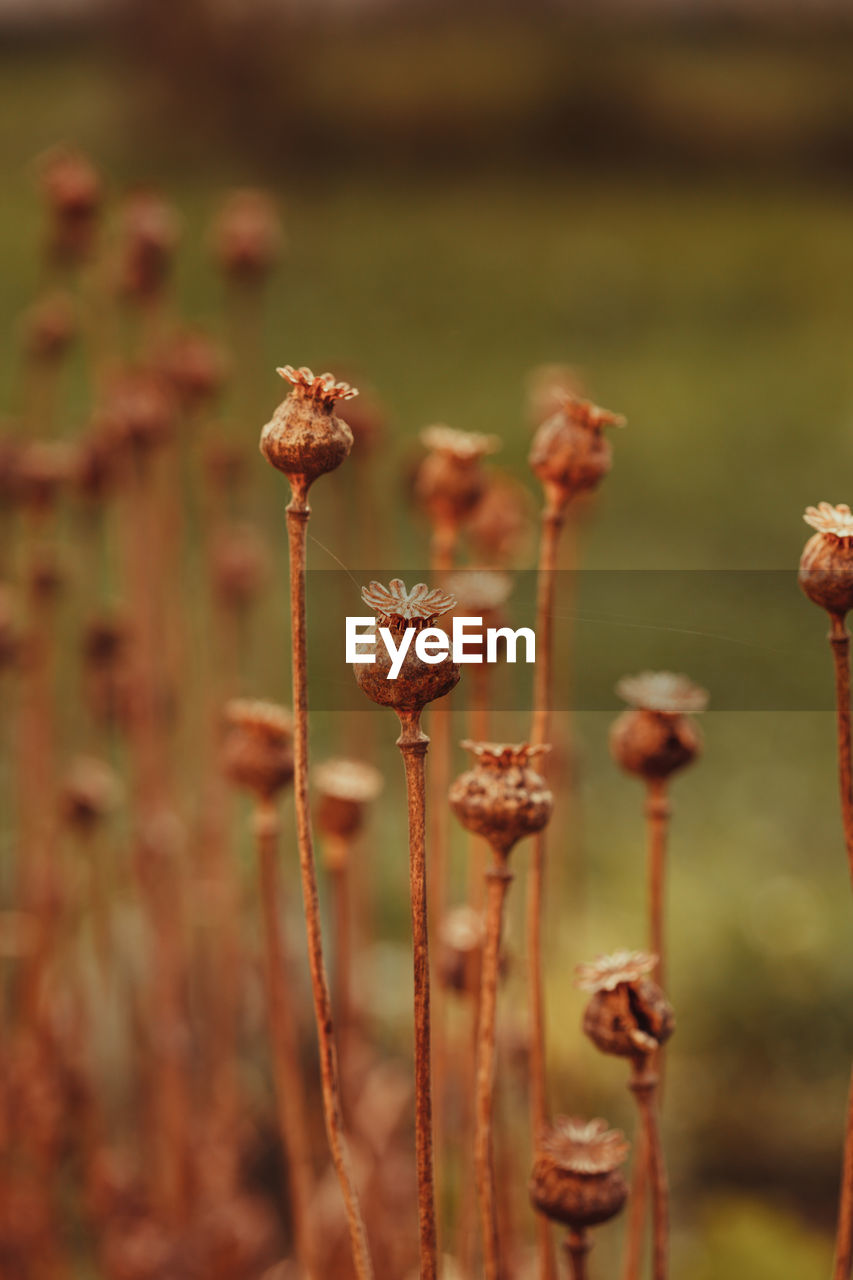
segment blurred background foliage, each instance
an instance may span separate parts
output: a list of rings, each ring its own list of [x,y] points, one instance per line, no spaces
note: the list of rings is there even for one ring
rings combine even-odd
[[[58,139],[84,147],[103,167],[115,192],[140,179],[164,184],[185,219],[179,289],[187,316],[224,334],[220,290],[207,258],[204,232],[226,186],[264,183],[282,200],[290,249],[270,295],[255,421],[223,414],[252,457],[260,424],[281,394],[271,368],[286,361],[322,367],[345,361],[382,394],[393,429],[374,467],[388,499],[376,513],[398,554],[370,572],[424,569],[427,531],[406,500],[403,482],[421,426],[436,419],[503,437],[502,465],[526,477],[525,375],[540,361],[568,361],[580,368],[595,399],[628,415],[629,429],[615,440],[616,466],[583,530],[583,565],[595,568],[794,569],[806,531],[799,518],[807,502],[850,500],[853,471],[853,32],[831,8],[810,20],[754,10],[740,20],[634,7],[579,17],[550,6],[406,7],[315,15],[197,0],[147,0],[85,22],[7,25],[0,54],[0,249],[3,401],[16,410],[16,321],[38,286],[39,217],[30,161]],[[671,897],[672,993],[680,1018],[668,1075],[667,1128],[673,1164],[677,1274],[816,1277],[827,1274],[853,1022],[853,928],[836,799],[831,715],[817,712],[726,712],[705,716],[706,758],[675,787]],[[579,795],[558,817],[548,928],[552,1093],[556,1109],[598,1112],[631,1126],[621,1065],[602,1061],[579,1035],[573,966],[592,952],[643,943],[643,843],[640,788],[617,773],[607,754],[608,712],[559,716],[559,739],[574,737]],[[401,807],[379,811],[370,848],[381,936],[363,976],[383,993],[376,1014],[389,1041],[408,1047],[407,914]],[[784,649],[792,671],[831,672],[822,616],[791,634],[783,611],[756,618],[754,659]],[[288,700],[283,591],[265,603],[254,640],[253,693]],[[317,489],[313,568],[356,567],[332,500],[338,478]],[[282,483],[258,462],[253,503],[283,567]],[[398,783],[391,722],[365,711],[348,734],[357,738],[367,718],[393,794]],[[74,369],[62,429],[71,436],[85,421],[89,389]],[[342,746],[334,715],[323,712],[316,722],[316,752]],[[624,671],[636,668],[633,627],[609,621],[622,634]],[[498,733],[523,737],[523,716],[497,716]],[[509,932],[521,948],[521,875]],[[670,665],[672,648],[662,628],[657,666]],[[522,1010],[523,978],[513,972],[508,987]],[[568,654],[571,606],[559,622]]]

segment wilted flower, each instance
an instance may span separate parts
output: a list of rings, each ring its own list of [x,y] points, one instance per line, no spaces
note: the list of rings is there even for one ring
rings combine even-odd
[[[255,284],[264,280],[274,268],[279,258],[283,240],[281,224],[274,202],[264,191],[253,189],[243,189],[234,192],[229,196],[214,224],[212,240],[213,252],[224,274],[240,284]]]
[[[553,1220],[576,1230],[583,1230],[611,1219],[623,1208],[629,1191],[619,1168],[625,1164],[630,1147],[622,1132],[610,1129],[602,1118],[586,1121],[573,1117],[558,1117],[554,1125],[543,1133],[538,1143],[529,1188],[532,1203],[541,1212]]]
[[[548,751],[550,747],[521,744],[477,743],[466,741],[461,745],[475,756],[475,764],[452,784],[449,794],[451,808],[466,829],[485,838],[498,856],[505,858],[520,839],[539,831],[548,823],[553,807],[553,797],[544,779],[530,767],[530,759]]]
[[[569,396],[565,400],[560,411],[540,426],[534,437],[529,457],[530,466],[542,482],[550,505],[560,510],[573,498],[596,487],[610,469],[612,458],[611,446],[604,435],[604,428],[625,426],[625,419],[588,401]]]
[[[584,1015],[583,1030],[603,1052],[625,1057],[642,1058],[654,1052],[669,1039],[674,1029],[674,1013],[662,991],[648,976],[656,964],[656,957],[635,951],[620,951],[577,967],[577,986],[593,993]]]
[[[448,654],[435,663],[424,662],[417,654],[415,645],[410,643],[396,679],[389,678],[392,660],[386,646],[378,646],[372,662],[360,660],[352,664],[358,684],[373,701],[405,713],[421,711],[426,704],[448,694],[460,680],[460,668]],[[438,617],[452,609],[456,603],[454,598],[439,590],[430,590],[426,584],[418,584],[409,591],[401,579],[393,579],[387,588],[376,582],[362,589],[363,600],[379,614],[379,623],[398,635],[411,627],[420,630],[430,627]]]
[[[708,693],[685,676],[671,673],[646,671],[636,676],[625,677],[616,685],[616,692],[632,706],[616,720],[611,729],[610,744],[613,757],[622,768],[647,780],[664,779],[693,761],[701,751],[702,739],[698,726],[689,714],[705,711],[708,701]]]
[[[234,699],[227,704],[225,710],[225,738],[223,748],[223,769],[229,781],[251,791],[262,800],[270,800],[291,781],[294,771],[292,740],[292,720],[289,712],[278,705],[258,700]]]
[[[317,827],[326,835],[351,838],[362,828],[368,804],[377,798],[384,785],[381,773],[373,766],[363,761],[339,758],[323,762],[314,769],[314,782],[319,801],[317,809]]]
[[[823,501],[818,507],[808,507],[804,515],[804,521],[817,531],[806,544],[800,560],[799,582],[804,592],[812,601],[833,614],[844,616],[853,606],[853,514],[846,504],[832,505]]]
[[[262,431],[260,449],[272,466],[286,474],[295,488],[305,492],[319,476],[337,468],[348,455],[352,447],[353,437],[348,425],[334,414],[336,401],[351,399],[359,393],[346,382],[337,382],[330,373],[316,376],[306,367],[295,369],[289,365],[276,370],[292,387],[291,393],[278,407]]]
[[[437,529],[453,535],[478,504],[485,490],[487,479],[481,465],[482,458],[500,448],[500,440],[492,435],[458,431],[443,425],[435,425],[421,432],[421,441],[429,452],[419,467],[415,483],[415,494]]]

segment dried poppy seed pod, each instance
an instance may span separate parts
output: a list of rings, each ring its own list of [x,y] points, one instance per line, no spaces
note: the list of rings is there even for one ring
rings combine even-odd
[[[121,798],[121,788],[117,776],[109,766],[95,758],[82,756],[75,759],[70,766],[60,793],[60,813],[69,826],[85,833],[90,831],[105,817],[115,810]]]
[[[223,770],[229,781],[252,792],[261,800],[270,800],[291,781],[294,771],[291,716],[287,710],[274,704],[256,700],[235,699],[227,704],[225,710],[226,729],[222,755]]]
[[[832,505],[823,501],[818,507],[808,507],[803,518],[816,531],[806,544],[801,557],[798,578],[801,587],[809,599],[832,614],[844,617],[853,606],[853,515],[846,504]]]
[[[481,914],[466,905],[451,909],[441,921],[438,943],[438,955],[436,965],[438,980],[444,988],[464,996],[475,998],[479,992],[481,983],[482,958],[485,936],[484,924]]]
[[[570,365],[558,363],[545,363],[533,368],[526,379],[526,400],[527,416],[532,428],[537,428],[562,410],[567,397],[582,398],[584,394],[583,379],[579,370]]]
[[[180,220],[174,208],[155,190],[141,189],[129,193],[122,212],[123,242],[118,285],[120,294],[133,302],[153,302],[161,296],[169,279],[180,234]]]
[[[72,149],[56,148],[43,158],[41,165],[41,184],[51,217],[47,250],[50,259],[60,265],[73,265],[85,261],[91,253],[103,194],[101,180],[94,167],[85,155]]]
[[[72,344],[76,335],[76,323],[73,302],[67,293],[55,292],[36,301],[25,314],[23,324],[23,344],[25,356],[34,364],[51,366],[59,363]]]
[[[173,390],[178,404],[187,415],[194,415],[209,405],[220,393],[226,380],[226,361],[222,351],[205,333],[197,330],[186,330],[174,336],[160,358],[159,365],[164,376]]]
[[[272,418],[263,428],[259,448],[270,464],[288,477],[295,493],[306,494],[311,485],[319,476],[336,469],[349,454],[353,443],[352,433],[348,425],[334,413],[336,401],[352,399],[359,392],[348,384],[336,382],[331,374],[315,375],[306,367],[295,369],[288,365],[276,371],[291,384],[291,392],[275,411]]]
[[[415,482],[415,495],[435,527],[454,534],[476,507],[486,488],[487,479],[481,464],[483,457],[496,451],[501,445],[496,436],[458,431],[443,425],[435,425],[421,432],[421,442],[429,451],[418,470]]]
[[[381,773],[371,765],[359,760],[331,759],[320,764],[314,771],[314,781],[318,799],[316,816],[318,829],[323,835],[351,839],[362,829],[369,804],[379,796],[384,785]]]
[[[238,612],[246,610],[260,593],[269,576],[270,562],[267,546],[258,531],[252,525],[232,525],[218,537],[213,550],[213,573],[214,585],[218,599],[224,607]]]
[[[274,202],[264,191],[252,189],[243,189],[234,192],[228,197],[214,224],[212,238],[213,254],[224,275],[238,284],[255,285],[264,281],[277,264],[283,243],[282,227]]]
[[[54,507],[60,496],[63,488],[72,477],[74,462],[74,451],[68,444],[58,441],[32,441],[22,446],[17,455],[15,466],[15,487],[22,504],[35,514],[42,515]]]
[[[545,745],[476,743],[467,740],[461,744],[475,756],[475,764],[452,784],[449,794],[451,808],[466,829],[485,838],[498,856],[504,859],[520,839],[542,830],[550,818],[553,807],[553,797],[544,779],[529,766],[530,759],[551,749]]]
[[[377,645],[374,662],[358,661],[352,665],[359,686],[375,703],[391,707],[399,713],[418,713],[429,703],[449,693],[460,680],[460,668],[448,655],[434,663],[426,663],[416,655],[415,643],[410,643],[398,676],[393,679],[389,676],[392,661],[385,645]],[[401,579],[393,579],[387,588],[375,582],[362,589],[362,598],[378,615],[379,627],[388,627],[397,642],[409,627],[419,630],[430,629],[438,617],[450,611],[457,604],[454,598],[439,590],[431,590],[424,584],[418,584],[409,591]]]
[[[612,449],[604,434],[604,428],[625,426],[625,419],[584,400],[568,396],[560,411],[541,425],[534,436],[529,457],[530,466],[543,485],[549,505],[559,511],[576,496],[595,488],[609,471],[612,463]]]
[[[165,442],[173,435],[176,423],[176,407],[170,389],[161,376],[149,370],[141,369],[125,369],[115,380],[109,389],[103,416],[111,424],[118,440],[127,445],[136,455],[143,455]]]
[[[674,1013],[662,990],[648,976],[657,963],[656,957],[640,952],[621,951],[577,967],[577,986],[593,993],[583,1018],[583,1031],[604,1053],[640,1060],[657,1051],[670,1037],[674,1029]]]
[[[508,472],[493,470],[488,477],[486,489],[466,525],[466,537],[476,554],[489,564],[505,565],[525,562],[532,544],[535,515],[535,504],[527,488]]]
[[[613,758],[622,768],[649,781],[667,778],[696,759],[702,748],[701,731],[689,713],[700,713],[707,708],[708,693],[684,676],[666,672],[643,672],[636,676],[623,678],[616,686],[616,692],[632,706],[613,723],[610,734],[610,747]]]
[[[538,1143],[528,1190],[533,1206],[552,1220],[578,1231],[606,1222],[618,1214],[626,1202],[628,1191],[621,1169],[627,1159],[629,1144],[621,1131],[609,1130],[605,1120],[597,1119],[588,1122],[572,1117],[558,1117],[554,1125],[545,1131]]]
[[[504,622],[504,606],[512,590],[512,579],[506,574],[496,569],[461,570],[447,578],[448,591],[458,600],[456,612],[459,616],[480,618],[482,623],[483,633],[479,639],[466,644],[466,652],[472,657],[479,655],[483,665],[486,660],[485,632],[491,627],[501,627]],[[483,673],[484,665],[474,667],[474,674]]]

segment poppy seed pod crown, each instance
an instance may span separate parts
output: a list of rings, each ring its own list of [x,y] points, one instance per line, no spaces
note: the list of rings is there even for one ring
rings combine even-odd
[[[663,992],[648,976],[656,964],[656,957],[640,952],[621,951],[577,967],[577,986],[593,994],[583,1017],[583,1031],[605,1053],[637,1059],[652,1054],[669,1039],[674,1029],[674,1013]]]
[[[467,740],[461,744],[475,756],[475,764],[452,784],[449,794],[451,808],[466,829],[485,838],[498,856],[505,858],[520,839],[540,831],[550,819],[554,799],[545,781],[530,765],[531,758],[549,751],[550,747],[515,744],[474,743]]]
[[[628,1190],[620,1169],[627,1159],[629,1145],[621,1131],[609,1130],[604,1120],[596,1119],[587,1122],[573,1117],[558,1117],[556,1123],[543,1134],[538,1145],[529,1186],[530,1197],[534,1207],[551,1219],[578,1231],[608,1221],[620,1211],[626,1202]]]
[[[318,795],[317,816],[318,829],[325,835],[350,838],[358,833],[363,825],[368,805],[380,795],[384,784],[383,776],[375,767],[363,761],[352,759],[330,759],[318,765],[314,772],[314,783]]]
[[[701,753],[702,737],[698,726],[688,713],[698,713],[707,709],[708,693],[683,675],[648,671],[619,681],[615,690],[631,707],[612,724],[610,735],[611,754],[620,767],[648,781],[667,778],[693,761]]]
[[[534,436],[529,456],[529,464],[542,483],[550,503],[560,509],[579,494],[594,489],[610,470],[612,459],[611,445],[604,435],[604,428],[625,426],[625,418],[568,394],[560,411],[541,425]]]
[[[315,375],[307,367],[296,369],[288,365],[276,371],[291,384],[291,392],[275,411],[272,418],[263,428],[259,448],[270,464],[287,476],[294,488],[305,492],[318,477],[337,468],[349,454],[353,443],[352,432],[346,423],[334,414],[336,402],[354,397],[359,393],[347,383],[336,382],[332,374]]]
[[[843,616],[853,608],[853,514],[846,504],[832,505],[823,501],[818,507],[808,507],[803,518],[816,531],[806,544],[801,557],[798,578],[801,587],[809,599],[832,614]]]
[[[429,703],[449,693],[460,680],[460,666],[453,662],[449,654],[436,663],[426,663],[416,654],[415,643],[410,643],[397,678],[389,678],[392,661],[386,646],[377,646],[374,662],[358,661],[352,665],[357,681],[363,692],[375,702],[405,713],[418,712]],[[410,628],[421,630],[432,626],[436,619],[455,607],[456,599],[440,590],[430,590],[426,584],[421,583],[408,590],[401,579],[393,579],[387,587],[375,582],[362,589],[362,599],[377,613],[380,626],[386,627],[397,637]]]

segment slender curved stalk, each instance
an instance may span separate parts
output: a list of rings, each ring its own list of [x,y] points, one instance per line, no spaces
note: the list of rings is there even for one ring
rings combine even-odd
[[[841,814],[850,873],[853,880],[853,752],[851,745],[850,633],[847,629],[845,615],[831,614],[829,638],[834,660],[837,726],[837,747]],[[844,1142],[842,1173],[833,1276],[834,1280],[849,1280],[853,1263],[853,1071],[852,1073]]]
[[[266,995],[278,1116],[282,1142],[287,1155],[296,1258],[308,1278],[317,1276],[316,1256],[310,1215],[314,1178],[306,1119],[308,1115],[299,1063],[298,1036],[293,1015],[292,1000],[288,998],[286,972],[287,963],[280,918],[280,899],[278,869],[280,822],[274,803],[267,800],[258,802],[254,824],[263,915]]]
[[[483,1250],[483,1273],[486,1280],[500,1280],[504,1273],[501,1263],[494,1173],[492,1128],[493,1122],[495,1060],[495,1033],[499,958],[503,913],[506,894],[513,877],[503,864],[491,867],[487,873],[487,889],[484,949],[483,953],[476,1065],[474,1155],[475,1173],[480,1210]]]
[[[569,1260],[571,1280],[588,1280],[589,1273],[587,1261],[592,1245],[588,1233],[585,1229],[576,1230],[572,1229],[567,1235],[564,1245],[564,1249]]]
[[[322,1090],[327,1134],[332,1158],[344,1198],[354,1263],[359,1280],[374,1276],[369,1248],[343,1122],[339,1076],[330,993],[324,961],[317,882],[310,817],[308,771],[307,641],[305,592],[306,534],[310,511],[305,490],[293,485],[293,498],[287,508],[292,636],[292,668],[295,772],[294,777],[296,821],[312,990],[319,1047]]]
[[[542,944],[543,895],[546,866],[546,834],[544,829],[535,836],[528,879],[526,924],[529,996],[532,1026],[530,1056],[530,1109],[533,1143],[547,1122],[546,1055]],[[555,581],[560,533],[564,523],[564,510],[548,505],[543,510],[538,570],[536,624],[538,643],[537,663],[534,669],[534,706],[531,730],[531,744],[540,745],[549,742],[553,675]],[[553,1238],[547,1218],[536,1214],[540,1280],[556,1280],[557,1272]]]
[[[437,1280],[437,1239],[433,1155],[430,1025],[430,992],[425,823],[425,758],[430,739],[420,729],[420,712],[399,712],[402,733],[396,742],[403,756],[407,787],[414,986],[416,1153],[421,1280]]]
[[[654,1062],[642,1059],[633,1063],[633,1073],[629,1086],[636,1097],[648,1155],[647,1162],[651,1195],[653,1247],[652,1252],[652,1280],[667,1280],[668,1269],[669,1199],[667,1177],[659,1126],[657,1090],[659,1082]]]

